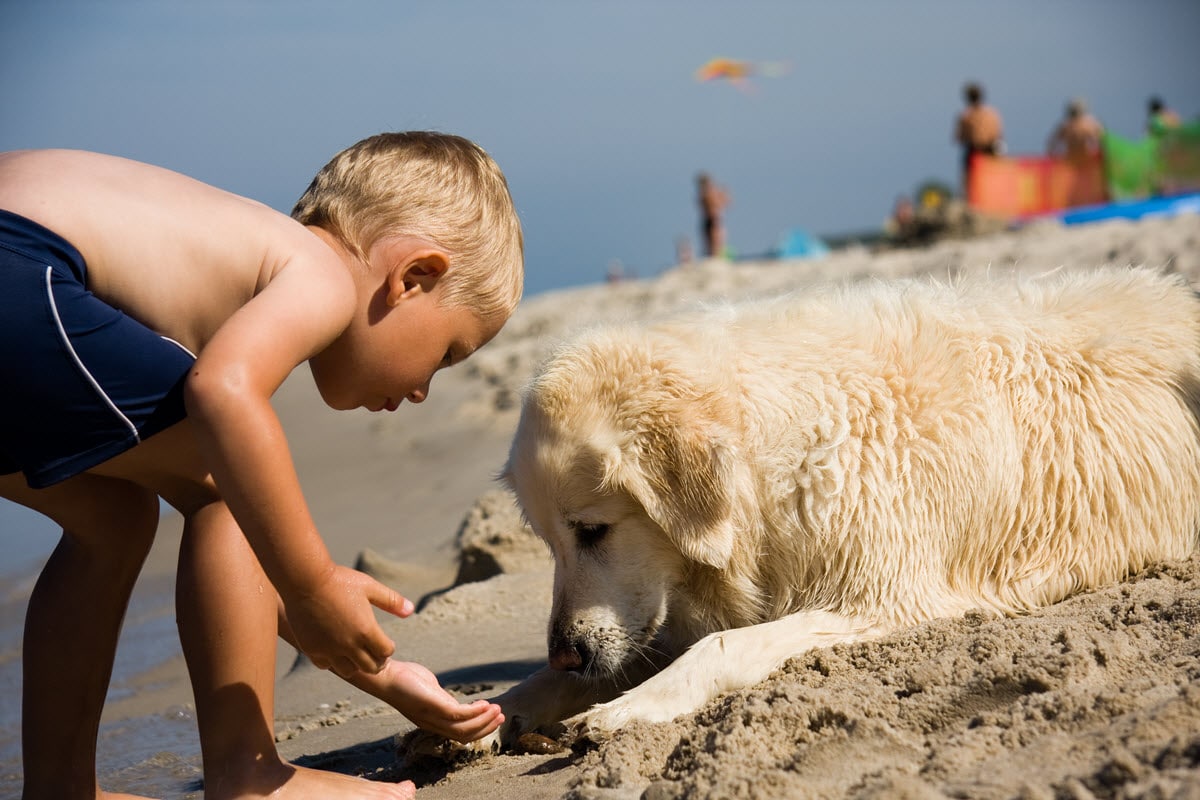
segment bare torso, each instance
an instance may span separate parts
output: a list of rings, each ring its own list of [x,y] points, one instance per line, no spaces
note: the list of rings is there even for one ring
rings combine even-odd
[[[198,353],[217,330],[235,311],[259,293],[295,252],[321,253],[321,241],[297,222],[269,207],[164,169],[116,157],[69,150],[0,152],[0,207],[44,225],[73,244],[86,259],[88,288],[106,302]]]
[[[1061,155],[1071,161],[1084,161],[1099,155],[1101,138],[1103,134],[1103,128],[1095,118],[1087,115],[1082,115],[1063,122],[1053,135],[1050,148],[1051,155]]]
[[[966,147],[975,148],[986,148],[994,146],[1003,136],[1001,120],[998,113],[989,106],[981,105],[969,107],[963,111],[958,120],[956,135],[957,140]]]

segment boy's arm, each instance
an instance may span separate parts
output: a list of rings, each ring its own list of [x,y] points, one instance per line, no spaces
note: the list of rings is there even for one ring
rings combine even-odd
[[[378,671],[395,648],[376,622],[370,604],[404,616],[412,607],[395,592],[356,572],[334,564],[307,509],[282,428],[268,400],[292,369],[328,345],[349,323],[356,303],[354,284],[345,269],[315,236],[274,275],[266,287],[227,320],[201,351],[187,381],[186,402],[217,486],[249,541],[265,571],[287,605],[298,642],[316,665],[345,673]]]

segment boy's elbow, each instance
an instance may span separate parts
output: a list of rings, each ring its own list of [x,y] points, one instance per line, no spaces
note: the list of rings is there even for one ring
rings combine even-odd
[[[190,372],[184,387],[184,402],[189,416],[197,418],[202,421],[210,419],[225,409],[232,409],[243,403],[249,387],[246,378],[239,370],[227,368],[223,369],[208,365],[196,364]]]
[[[206,373],[193,367],[186,380],[183,394],[186,411],[190,418],[204,419],[207,415],[214,393],[213,382]]]

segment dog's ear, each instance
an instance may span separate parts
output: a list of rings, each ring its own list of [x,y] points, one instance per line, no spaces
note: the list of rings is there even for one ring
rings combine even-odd
[[[695,419],[657,417],[640,425],[637,434],[609,452],[605,468],[607,484],[618,486],[631,494],[683,554],[692,560],[718,568],[726,567],[732,555],[734,544],[734,513],[736,486],[736,455],[716,425]]]

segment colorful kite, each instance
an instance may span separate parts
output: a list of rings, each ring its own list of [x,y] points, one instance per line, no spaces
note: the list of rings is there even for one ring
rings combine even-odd
[[[748,79],[755,76],[778,77],[787,73],[789,65],[785,62],[771,62],[757,63],[731,58],[719,57],[711,60],[700,67],[695,74],[697,81],[705,82],[724,79],[743,91],[750,91],[754,88]]]

